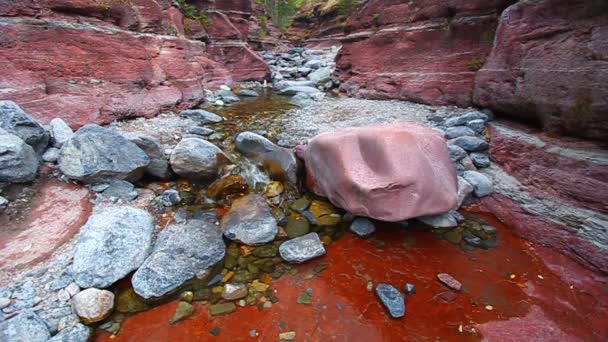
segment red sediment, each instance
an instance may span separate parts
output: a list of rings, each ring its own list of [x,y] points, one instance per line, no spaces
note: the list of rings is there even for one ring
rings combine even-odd
[[[539,250],[517,237],[493,218],[483,216],[499,229],[499,244],[496,248],[465,253],[446,241],[435,238],[431,233],[416,227],[406,229],[395,226],[381,227],[373,238],[365,240],[349,234],[327,247],[327,255],[298,267],[299,272],[296,276],[287,275],[271,284],[279,300],[269,309],[260,310],[256,307],[238,308],[235,313],[218,317],[208,316],[208,305],[197,304],[194,316],[173,326],[168,324],[178,302],[172,302],[125,319],[120,332],[113,338],[107,333],[97,332],[96,341],[147,341],[254,340],[248,333],[253,329],[259,334],[255,340],[277,340],[280,332],[295,331],[297,341],[325,341],[334,340],[351,341],[427,340],[468,341],[480,340],[484,337],[480,332],[487,333],[489,338],[514,338],[564,336],[590,341],[604,341],[608,335],[608,303],[607,278],[597,275],[551,250]],[[368,280],[375,285],[381,282],[389,283],[400,289],[407,282],[415,284],[417,293],[406,297],[407,313],[404,319],[391,319],[372,291],[367,290]],[[446,302],[439,296],[447,290],[437,279],[437,273],[448,272],[462,284],[462,291],[450,302]],[[311,305],[297,304],[297,296],[309,288],[314,292]],[[326,264],[325,270],[315,277],[313,268],[320,263]],[[553,329],[549,334],[541,335],[536,331],[539,327]],[[208,332],[216,327],[221,329],[218,337],[213,336]]]

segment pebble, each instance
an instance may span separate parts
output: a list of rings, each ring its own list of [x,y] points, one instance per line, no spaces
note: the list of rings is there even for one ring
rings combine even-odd
[[[220,328],[216,327],[212,328],[209,332],[212,336],[218,336],[220,333]]]
[[[169,322],[170,324],[174,324],[190,316],[194,313],[194,306],[188,302],[180,301],[173,316],[170,318]]]
[[[314,258],[322,256],[325,254],[325,250],[321,242],[317,233],[310,233],[305,235],[289,240],[281,244],[279,248],[279,252],[282,258],[287,261],[293,263],[301,263]]]
[[[256,330],[254,329],[255,330],[250,330],[249,332],[249,336],[252,337],[256,337],[258,334]]]
[[[450,275],[446,273],[438,273],[437,276],[438,280],[448,287],[449,288],[457,291],[461,291],[462,285],[460,282]]]
[[[216,316],[231,313],[235,311],[236,307],[234,303],[230,302],[226,303],[215,304],[210,306],[209,312],[211,316]]]
[[[224,286],[223,294],[222,292],[222,298],[223,298],[230,301],[240,299],[246,297],[248,293],[247,286],[243,284],[233,284],[229,283]]]
[[[376,287],[376,294],[389,313],[393,318],[399,318],[405,316],[405,302],[403,296],[396,288],[389,284],[378,284]]]
[[[406,283],[404,287],[404,292],[407,294],[412,295],[416,293],[416,290],[415,285],[414,285],[410,283]]]
[[[375,226],[372,221],[366,218],[358,217],[354,219],[354,220],[350,226],[350,230],[355,234],[360,237],[367,237],[375,232]]]
[[[296,336],[296,332],[294,331],[290,331],[288,332],[284,332],[279,334],[279,339],[282,340],[286,340],[291,341],[289,340],[294,340]]]

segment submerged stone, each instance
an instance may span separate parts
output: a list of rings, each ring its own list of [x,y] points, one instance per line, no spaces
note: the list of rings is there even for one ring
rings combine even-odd
[[[457,291],[461,291],[462,285],[460,282],[450,275],[446,273],[438,273],[437,276],[438,280],[449,288]]]
[[[378,284],[375,290],[376,294],[389,313],[393,318],[399,318],[405,316],[405,302],[403,296],[396,288],[389,284]]]
[[[127,288],[129,289],[123,291],[117,296],[116,305],[116,311],[123,313],[134,313],[144,311],[148,309],[149,305],[138,295],[135,292],[132,288]]]
[[[174,324],[190,316],[194,313],[194,306],[188,302],[180,301],[173,316],[169,319],[169,324]]]
[[[249,187],[247,182],[242,176],[238,175],[229,175],[213,182],[208,188],[207,192],[210,197],[216,199],[220,199],[232,194],[242,193],[246,191]]]
[[[361,237],[367,237],[375,232],[375,225],[367,218],[358,217],[353,220],[350,226],[350,231]]]
[[[268,205],[260,195],[254,194],[250,194],[234,201],[232,206],[223,218],[221,223],[224,234],[228,239],[239,241],[245,244],[252,245],[264,244],[273,240],[278,232],[278,228],[276,220],[272,214]]]
[[[310,226],[308,220],[297,214],[295,214],[288,217],[286,226],[285,227],[285,232],[289,238],[293,238],[301,236],[307,234],[310,230]]]
[[[228,303],[223,303],[211,305],[209,310],[209,314],[212,316],[216,316],[226,314],[232,313],[232,312],[236,311],[236,305],[232,302],[226,302]]]
[[[281,244],[279,248],[279,252],[282,258],[287,261],[293,263],[301,263],[314,258],[321,256],[325,254],[325,250],[321,241],[317,233],[310,233],[287,241]]]
[[[287,180],[293,184],[297,183],[298,162],[293,151],[276,145],[266,138],[258,134],[251,132],[241,132],[235,138],[235,143],[236,147],[239,151],[247,156],[259,159],[264,165],[274,179],[281,180]]]
[[[240,299],[246,297],[248,293],[247,286],[243,284],[233,284],[229,283],[224,286],[224,289],[222,293],[222,298],[229,301]]]

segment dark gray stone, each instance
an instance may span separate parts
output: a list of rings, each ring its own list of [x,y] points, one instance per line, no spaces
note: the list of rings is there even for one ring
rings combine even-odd
[[[376,294],[381,302],[385,306],[392,318],[399,318],[405,316],[405,302],[403,296],[396,288],[389,284],[380,283],[376,286],[375,290]]]
[[[47,326],[41,318],[35,313],[29,310],[25,310],[16,316],[4,322],[0,323],[0,341],[7,342],[45,342],[49,340],[51,336]]]
[[[445,135],[446,139],[452,139],[463,136],[475,136],[476,134],[473,130],[467,127],[463,126],[457,126],[453,127],[448,127],[445,131]]]
[[[17,136],[23,140],[27,144],[31,146],[37,154],[42,154],[47,148],[49,141],[49,135],[41,125],[27,113],[20,108],[15,102],[6,100],[7,101],[0,101],[0,127],[8,132]]]
[[[486,168],[490,166],[490,160],[487,154],[483,153],[475,152],[470,154],[470,158],[471,158],[474,165],[479,168]]]
[[[228,104],[233,103],[241,101],[240,100],[237,95],[235,95],[232,91],[228,90],[222,89],[217,94],[224,102]]]
[[[160,232],[152,252],[132,277],[132,284],[136,293],[145,298],[160,297],[178,288],[185,282],[206,271],[224,258],[225,252],[225,247],[221,231],[214,223],[200,220],[192,220],[185,224],[175,224],[167,227]]]
[[[249,157],[254,157],[264,164],[271,163],[280,166],[283,175],[273,175],[275,178],[283,178],[295,184],[297,183],[298,162],[295,155],[292,150],[285,148],[276,145],[266,138],[252,132],[241,132],[235,138],[235,143],[237,150]]]
[[[150,159],[145,152],[134,143],[112,130],[93,124],[89,124],[79,129],[72,138],[66,142],[60,152],[58,161],[59,169],[70,178],[89,183],[104,182],[114,179],[124,179],[130,181],[136,181],[143,175],[145,168],[150,164]]]
[[[148,135],[137,133],[129,133],[124,135],[132,142],[135,143],[138,147],[144,151],[149,158],[150,162],[144,171],[149,175],[157,178],[164,179],[168,178],[171,174],[168,161],[163,152],[160,142],[157,138]]]
[[[447,145],[449,154],[452,161],[456,162],[459,161],[467,156],[467,152],[465,150],[458,146],[454,145]]]
[[[109,183],[109,185],[102,193],[103,197],[110,199],[119,199],[125,201],[130,201],[136,198],[138,194],[133,184],[129,182],[122,180],[114,180]]]
[[[365,237],[369,236],[375,232],[375,225],[369,219],[361,217],[358,217],[354,219],[350,226],[351,233],[352,232],[361,237]]]
[[[160,196],[160,200],[164,207],[170,207],[175,205],[181,202],[181,198],[178,191],[173,189],[171,189],[164,191]]]
[[[462,239],[464,239],[466,243],[472,246],[477,247],[481,247],[483,244],[483,240],[478,237],[474,236],[466,236]]]
[[[200,109],[191,109],[189,110],[185,110],[180,112],[180,116],[191,119],[200,125],[208,124],[213,123],[217,123],[223,121],[222,117],[216,114]]]
[[[447,127],[457,126],[464,125],[473,120],[482,120],[487,121],[489,117],[485,114],[477,111],[472,111],[461,115],[449,118],[445,121],[444,126]]]
[[[289,86],[280,90],[280,94],[287,95],[294,95],[298,93],[306,93],[312,95],[316,95],[322,93],[317,88],[310,86]]]
[[[245,244],[252,245],[264,244],[273,240],[278,232],[277,222],[264,198],[256,194],[250,194],[234,201],[232,206],[222,220],[222,228],[224,235],[229,239],[239,241]]]
[[[470,184],[473,186],[475,197],[483,197],[488,195],[493,192],[493,187],[492,180],[488,177],[480,172],[474,171],[465,171],[463,174],[463,178]]]
[[[48,342],[84,342],[88,341],[91,335],[91,329],[88,327],[80,323],[75,324],[62,330],[56,335]]]
[[[238,95],[246,97],[258,97],[259,95],[255,90],[247,89],[244,89],[240,90]]]
[[[311,259],[322,256],[326,253],[323,245],[319,238],[317,233],[312,232],[307,234],[287,241],[282,243],[279,248],[280,256],[286,261],[292,263],[302,263]]]
[[[36,175],[38,167],[38,158],[33,148],[17,136],[6,131],[0,128],[0,182],[19,183],[32,181]]]
[[[416,293],[416,290],[415,285],[414,285],[410,283],[406,283],[404,286],[404,292],[409,295],[412,295]]]
[[[449,140],[447,144],[458,146],[464,149],[465,151],[470,152],[484,151],[488,149],[489,145],[486,140],[478,137],[470,136],[462,136],[457,138]]]
[[[440,214],[420,217],[418,217],[418,220],[434,228],[448,228],[457,227],[458,223],[455,217],[449,212]]]
[[[60,118],[54,118],[49,122],[50,130],[51,142],[53,147],[60,148],[62,147],[64,143],[68,141],[74,134],[74,133],[67,123]]]
[[[202,136],[208,136],[216,132],[215,131],[215,130],[209,128],[197,126],[196,126],[189,128],[189,133]]]
[[[170,158],[170,165],[174,172],[180,176],[190,179],[196,180],[205,179],[213,179],[217,177],[219,169],[227,160],[225,154],[214,144],[198,137],[187,137],[180,141],[173,151]]]
[[[485,128],[485,120],[479,119],[475,119],[477,120],[472,120],[468,122],[467,121],[466,127],[470,128],[471,129],[478,134],[481,134]]]
[[[152,236],[154,225],[152,216],[144,210],[125,206],[120,207],[116,206],[96,210],[81,229],[75,248],[71,274],[78,285],[82,288],[88,288],[92,287],[105,288],[124,277],[141,265],[150,252]]]

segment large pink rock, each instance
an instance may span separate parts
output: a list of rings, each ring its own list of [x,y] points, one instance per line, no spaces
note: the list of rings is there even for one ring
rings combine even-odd
[[[493,50],[484,66],[476,75],[475,101],[482,106],[488,107],[497,112],[540,122],[547,131],[571,134],[593,139],[608,140],[608,10],[608,2],[593,0],[542,0],[538,1],[521,1],[505,10],[501,17]]]
[[[420,216],[442,213],[455,208],[457,201],[457,183],[454,165],[450,160],[444,138],[437,132],[429,128],[407,123],[397,123],[348,128],[321,134],[311,139],[305,150],[299,152],[306,165],[308,187],[317,194],[328,198],[333,204],[359,216],[364,216],[386,221],[399,221]]]

